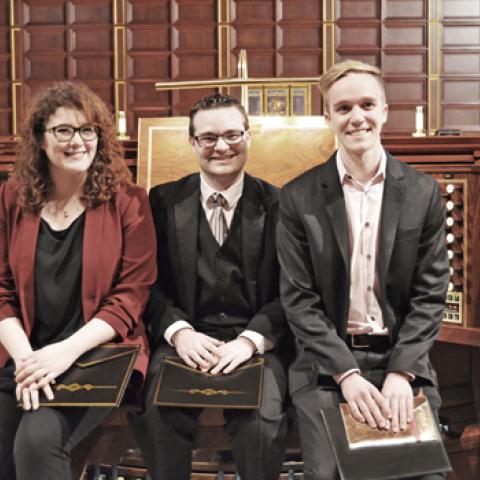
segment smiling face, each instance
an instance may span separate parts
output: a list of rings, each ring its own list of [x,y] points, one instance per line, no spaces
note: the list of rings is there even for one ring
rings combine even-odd
[[[369,154],[377,154],[381,148],[380,134],[383,126],[387,119],[388,107],[385,100],[385,92],[375,77],[366,73],[350,73],[334,83],[327,92],[328,106],[327,120],[337,136],[340,151],[344,154],[354,157],[362,157]]]
[[[209,184],[217,190],[224,190],[236,182],[243,170],[246,161],[250,139],[249,132],[246,130],[240,142],[234,145],[227,144],[223,138],[219,138],[215,145],[211,147],[201,147],[194,138],[190,138],[191,144],[198,161],[201,172]],[[245,131],[245,123],[242,113],[235,107],[222,107],[197,111],[193,119],[193,128],[195,137],[208,134],[219,135],[226,134],[233,131]]]
[[[62,173],[81,174],[85,174],[92,163],[95,157],[97,149],[98,138],[88,141],[84,141],[77,130],[71,140],[64,142],[58,141],[52,131],[45,131],[42,147],[49,161],[49,169],[51,173],[55,170]],[[70,108],[60,107],[50,116],[45,125],[45,130],[61,125],[69,125],[76,128],[80,127],[89,123],[82,112],[78,110]]]

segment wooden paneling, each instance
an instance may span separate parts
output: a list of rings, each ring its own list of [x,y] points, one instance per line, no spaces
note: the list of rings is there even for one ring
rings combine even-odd
[[[464,131],[480,131],[480,98],[478,88],[480,80],[480,2],[473,0],[463,0],[454,2],[450,0],[443,0],[441,39],[440,37],[442,55],[441,72],[441,83],[442,91],[440,101],[441,123],[446,128],[458,128]]]
[[[11,119],[12,115],[11,106],[11,70],[10,65],[11,61],[10,50],[10,29],[9,0],[0,0],[0,136],[5,136],[11,134],[12,130]]]
[[[248,55],[248,74],[253,77],[293,77],[316,76],[323,70],[322,35],[323,1],[314,2],[307,0],[268,0],[263,1],[241,0],[230,0],[231,16],[231,49],[230,53],[231,71],[235,76],[238,53],[241,48],[247,49]],[[318,115],[321,111],[321,103],[317,89],[312,89],[312,113]]]
[[[15,74],[12,96],[14,100],[16,115],[14,119],[17,129],[22,117],[24,107],[34,93],[54,81],[69,80],[79,80],[88,84],[98,92],[107,104],[112,105],[113,80],[113,51],[112,2],[108,0],[15,0],[14,5],[16,9],[13,33]]]
[[[384,129],[385,133],[409,133],[414,131],[414,118],[415,106],[420,105],[428,106],[428,57],[429,41],[428,0],[416,0],[412,1],[398,0],[379,1],[375,0],[347,1],[338,0],[334,3],[336,8],[335,41],[335,60],[339,61],[350,58],[368,62],[381,68],[385,78],[390,108],[390,119]]]
[[[477,85],[480,80],[480,3],[476,0],[17,0],[0,0],[0,87],[10,93],[1,97],[0,114],[11,118],[0,126],[0,135],[11,134],[21,118],[23,107],[32,93],[54,80],[73,79],[85,81],[97,90],[115,111],[126,110],[129,135],[136,136],[136,119],[140,117],[184,115],[199,96],[214,90],[159,93],[152,87],[155,81],[207,79],[236,76],[239,50],[245,48],[248,54],[248,69],[250,77],[317,76],[335,62],[349,58],[361,60],[380,66],[385,76],[392,115],[384,133],[391,134],[410,134],[414,129],[414,110],[417,105],[423,105],[429,131],[455,127],[468,132],[479,132],[478,115],[479,99]],[[319,90],[314,87],[311,91],[311,114],[322,114],[322,106]],[[223,89],[238,96],[239,89]],[[10,3],[15,11],[11,22]],[[13,47],[15,52],[13,63],[10,56]],[[18,98],[18,108],[12,97]]]

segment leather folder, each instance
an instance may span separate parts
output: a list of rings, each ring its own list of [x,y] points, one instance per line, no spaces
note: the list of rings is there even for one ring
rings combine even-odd
[[[216,375],[202,372],[187,365],[179,357],[165,356],[158,375],[153,404],[161,406],[216,408],[255,409],[260,407],[263,393],[264,357],[255,357],[246,362],[227,375],[222,374]]]
[[[79,357],[70,368],[56,379],[56,383],[51,385],[55,398],[51,401],[40,391],[40,405],[45,406],[78,407],[115,407],[119,406],[132,373],[136,358],[140,349],[139,345],[127,345],[108,343],[103,345],[96,347]]]
[[[407,431],[395,433],[391,431],[372,429],[367,425],[358,422],[352,417],[347,404],[342,404],[338,407],[322,409],[322,415],[336,460],[340,475],[342,480],[388,480],[450,471],[451,467],[436,423],[427,400],[424,396],[419,396],[414,399],[414,419]]]

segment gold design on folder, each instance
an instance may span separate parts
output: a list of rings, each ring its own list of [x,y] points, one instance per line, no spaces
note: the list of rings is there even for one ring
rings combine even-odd
[[[190,394],[191,395],[195,395],[197,394],[205,396],[214,396],[219,395],[226,396],[236,394],[243,394],[248,392],[238,391],[232,391],[225,389],[218,390],[211,388],[200,389],[196,388],[189,389],[177,389],[173,390],[176,391]]]
[[[359,422],[353,418],[346,403],[340,405],[340,409],[350,449],[369,447],[393,445],[400,445],[408,443],[412,443],[432,441],[439,441],[440,439],[437,427],[429,405],[427,400],[424,396],[419,396],[414,399],[414,418],[412,422],[405,431],[400,431],[396,433],[390,430],[374,429],[363,423]]]
[[[81,385],[78,383],[73,383],[71,384],[59,384],[54,387],[56,391],[66,390],[70,392],[76,392],[82,390],[89,391],[99,389],[114,389],[119,388],[115,385],[97,385],[87,384]]]

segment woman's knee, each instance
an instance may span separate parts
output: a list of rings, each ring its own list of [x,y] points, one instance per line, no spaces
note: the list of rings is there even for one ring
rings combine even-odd
[[[19,462],[22,463],[27,462],[31,464],[47,462],[53,456],[66,455],[62,448],[65,441],[65,423],[59,413],[52,409],[46,408],[42,408],[34,412],[26,412],[23,416],[19,424],[15,438],[14,449],[14,453],[15,463]]]

